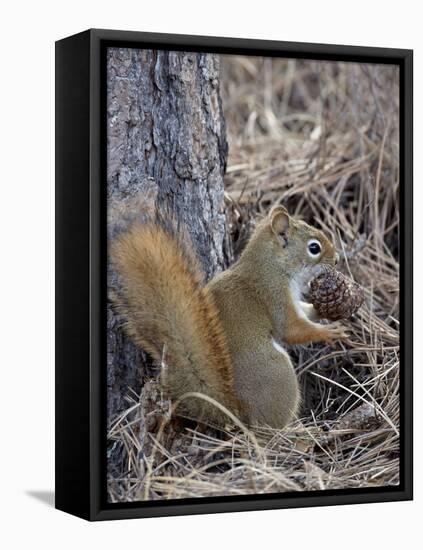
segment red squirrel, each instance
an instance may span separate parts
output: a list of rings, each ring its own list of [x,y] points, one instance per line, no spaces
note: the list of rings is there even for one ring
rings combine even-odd
[[[259,223],[238,261],[228,269],[217,275],[206,284],[196,256],[183,233],[173,234],[154,222],[135,224],[116,239],[111,248],[111,258],[123,284],[122,297],[118,305],[126,320],[127,331],[134,342],[148,352],[159,363],[164,359],[167,365],[166,389],[171,399],[177,400],[188,392],[202,393],[217,401],[249,426],[264,425],[282,429],[296,414],[300,400],[298,382],[290,357],[283,345],[323,341],[330,342],[347,337],[343,327],[338,323],[324,325],[317,322],[318,316],[312,305],[301,301],[302,290],[322,267],[336,265],[338,257],[335,247],[324,233],[302,221],[293,219],[283,206],[277,206]],[[210,402],[192,396],[184,400],[185,413],[189,416],[221,425],[228,422],[227,414]]]

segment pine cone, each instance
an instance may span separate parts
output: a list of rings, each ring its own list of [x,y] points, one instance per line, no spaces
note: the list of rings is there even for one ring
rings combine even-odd
[[[313,279],[310,283],[310,298],[311,302],[321,317],[334,321],[342,319],[348,319],[357,311],[364,301],[364,296],[363,289],[356,283],[338,271],[330,269],[322,273]]]

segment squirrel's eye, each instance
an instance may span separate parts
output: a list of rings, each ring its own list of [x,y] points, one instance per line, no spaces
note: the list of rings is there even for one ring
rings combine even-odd
[[[311,257],[315,258],[321,254],[322,248],[321,250],[321,245],[319,241],[315,239],[308,241],[308,252]]]

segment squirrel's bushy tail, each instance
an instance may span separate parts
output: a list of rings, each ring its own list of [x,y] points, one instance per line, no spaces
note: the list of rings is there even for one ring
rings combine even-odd
[[[174,401],[187,392],[201,392],[216,400],[236,414],[239,409],[233,388],[232,364],[223,330],[220,323],[216,306],[210,293],[203,285],[203,275],[196,257],[185,244],[186,239],[183,233],[172,234],[161,226],[153,223],[135,225],[127,232],[116,239],[111,248],[111,257],[122,282],[122,295],[118,300],[119,310],[125,315],[127,331],[136,344],[143,348],[159,363],[163,360],[167,366],[165,381],[167,391]],[[207,420],[220,423],[224,422],[224,415],[218,409],[199,398],[186,399],[185,412],[197,418],[207,416]]]

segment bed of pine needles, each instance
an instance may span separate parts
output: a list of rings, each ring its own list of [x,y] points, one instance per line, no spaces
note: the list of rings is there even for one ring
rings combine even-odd
[[[234,261],[239,255],[256,221],[278,202],[287,206],[291,213],[333,234],[343,255],[339,268],[364,287],[365,303],[348,324],[350,340],[330,346],[322,344],[289,349],[301,383],[303,399],[299,418],[284,430],[264,428],[251,431],[241,424],[221,432],[192,422],[179,425],[169,418],[169,403],[165,402],[155,379],[145,385],[142,396],[128,395],[128,410],[114,421],[108,435],[110,443],[123,446],[127,457],[127,472],[108,480],[109,499],[113,502],[357,488],[399,484],[399,313],[398,216],[399,157],[398,72],[394,66],[226,56],[221,61],[221,91],[230,147],[225,183],[228,224],[228,252]]]

